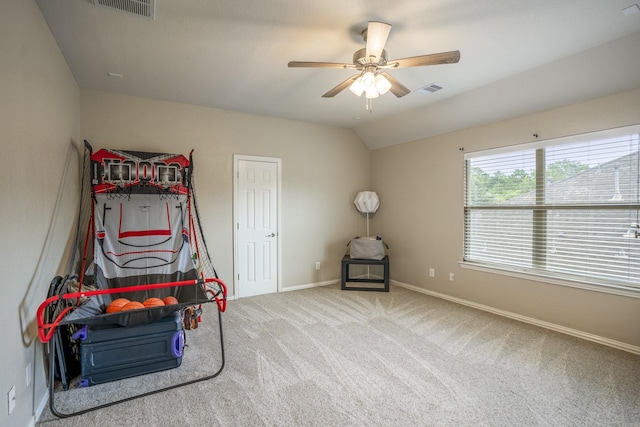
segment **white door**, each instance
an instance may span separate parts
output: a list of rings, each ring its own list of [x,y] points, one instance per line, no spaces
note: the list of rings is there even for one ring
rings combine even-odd
[[[279,229],[279,217],[280,159],[264,158],[235,155],[234,159],[235,179],[235,287],[237,297],[244,297],[277,292],[279,272]]]

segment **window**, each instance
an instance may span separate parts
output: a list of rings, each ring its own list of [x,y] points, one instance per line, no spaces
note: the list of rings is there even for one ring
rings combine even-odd
[[[502,149],[465,154],[464,262],[474,265],[553,278],[640,291],[640,273],[639,152],[639,126]]]

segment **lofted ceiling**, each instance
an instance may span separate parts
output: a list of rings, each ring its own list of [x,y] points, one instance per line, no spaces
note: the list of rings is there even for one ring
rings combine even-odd
[[[350,128],[355,130],[369,148],[374,149],[640,87],[640,16],[635,0],[193,0],[156,0],[154,19],[94,5],[92,0],[36,0],[81,89],[98,90]],[[388,93],[374,100],[372,113],[365,110],[365,100],[345,90],[333,98],[321,98],[324,93],[353,74],[353,70],[286,67],[290,60],[350,63],[354,52],[365,45],[360,33],[372,19],[393,25],[386,46],[389,60],[454,50],[461,51],[460,63],[399,69],[387,71],[413,91],[400,99]],[[432,82],[444,88],[434,93],[418,91]]]

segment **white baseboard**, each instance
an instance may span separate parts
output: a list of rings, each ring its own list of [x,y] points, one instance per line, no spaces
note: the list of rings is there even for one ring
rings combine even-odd
[[[340,279],[336,279],[328,281],[319,282],[288,287],[279,289],[279,292],[284,292],[293,291],[312,288],[316,287],[320,287],[340,283]],[[234,295],[229,295],[231,296],[227,296],[227,300],[235,300],[239,298]]]
[[[426,289],[393,280],[391,280],[391,284],[414,291],[484,311],[551,330],[583,339],[632,353],[640,355],[640,347],[585,332],[529,317],[477,303]]]
[[[29,427],[35,427],[36,424],[40,418],[49,401],[49,397],[48,388],[43,394],[36,408],[35,409],[35,413],[30,423],[29,422]]]
[[[339,279],[335,279],[333,280],[313,283],[294,286],[290,287],[282,288],[279,292],[284,292],[293,291],[312,288],[325,286],[334,284],[339,283]]]

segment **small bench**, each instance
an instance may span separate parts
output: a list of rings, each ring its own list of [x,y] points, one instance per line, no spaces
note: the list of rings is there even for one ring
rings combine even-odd
[[[345,255],[342,260],[341,277],[341,290],[379,291],[388,292],[389,290],[389,258],[387,254],[382,260],[364,259],[352,259],[349,255]],[[381,265],[383,268],[383,279],[371,278],[353,278],[349,277],[349,267],[354,264],[357,265]],[[346,284],[350,282],[369,283],[382,283],[384,287],[370,287],[354,286],[348,287]]]

